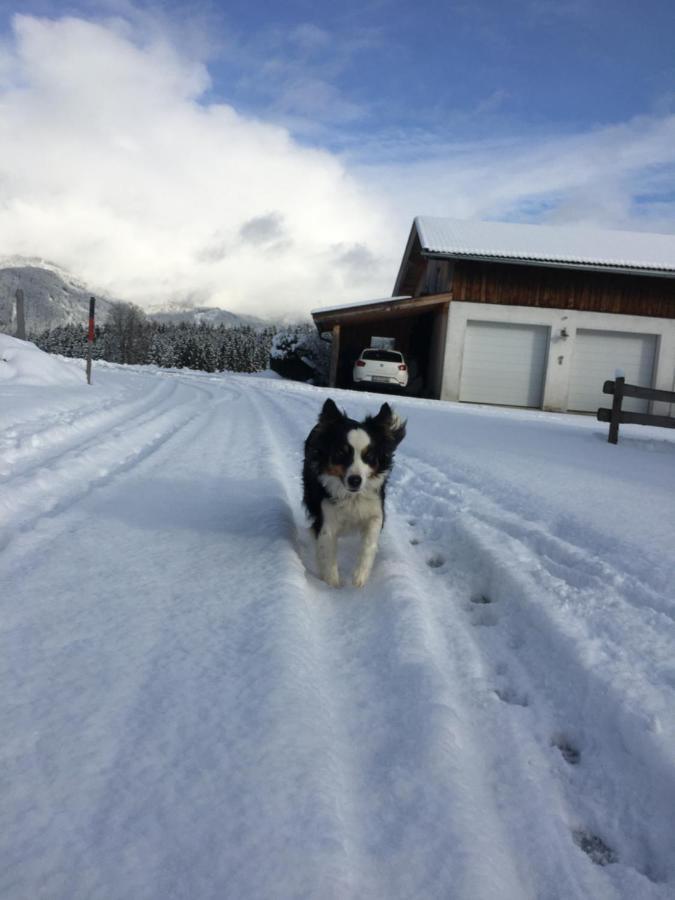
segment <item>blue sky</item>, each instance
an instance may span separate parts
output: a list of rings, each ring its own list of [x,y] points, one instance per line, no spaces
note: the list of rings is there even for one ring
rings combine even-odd
[[[247,72],[244,80],[215,60],[213,70],[223,97],[260,112],[273,112],[294,78],[308,77],[317,85],[328,84],[345,106],[353,107],[350,137],[362,131],[389,132],[413,127],[442,140],[468,139],[543,129],[569,131],[619,121],[672,104],[675,99],[675,3],[538,2],[519,2],[457,3],[429,2],[421,6],[400,2],[342,5],[333,13],[334,5],[288,4],[280,16],[278,4],[255,5],[254,17],[249,3],[232,10],[227,18],[250,52],[253,70],[267,52],[279,62],[280,82]],[[321,112],[324,122],[339,132],[338,123],[327,109]],[[301,28],[309,32],[303,47]],[[288,111],[303,113],[301,106]]]
[[[100,21],[117,16],[137,25],[142,33],[161,29],[189,53],[206,61],[213,83],[203,100],[231,103],[240,110],[287,123],[307,140],[338,148],[364,134],[394,136],[410,129],[442,142],[545,131],[568,132],[629,120],[633,116],[675,108],[675,4],[666,0],[630,0],[515,0],[511,2],[427,2],[421,7],[397,0],[358,3],[262,2],[132,4],[124,2],[5,2],[1,6],[4,32],[10,30],[14,13],[54,17],[73,15]]]
[[[71,3],[36,0],[19,4],[2,1],[1,10],[0,83],[6,108],[14,109],[30,139],[32,123],[61,161],[65,145],[77,145],[84,161],[84,177],[68,202],[108,227],[122,230],[105,241],[121,254],[129,231],[139,240],[152,224],[142,217],[155,205],[154,219],[183,220],[187,235],[178,293],[195,279],[195,296],[230,305],[260,306],[262,289],[229,296],[212,289],[225,275],[226,259],[243,261],[234,243],[264,233],[279,277],[289,279],[288,299],[302,246],[313,246],[316,275],[302,287],[303,308],[312,305],[335,252],[341,261],[325,292],[330,300],[388,292],[413,215],[427,214],[675,231],[675,3],[650,1],[644,3],[531,0],[413,4],[383,0],[361,3],[260,2],[143,4],[117,0]],[[72,231],[72,246],[51,236],[48,224],[54,192],[63,197],[71,172],[64,168],[57,187],[31,175],[17,148],[17,169],[0,180],[24,218],[5,215],[5,230],[23,236],[13,242],[14,251],[54,255],[88,275],[82,235]],[[220,141],[233,180],[224,194],[232,213],[217,214],[202,235],[203,205],[176,204],[153,171],[154,194],[147,185],[153,152],[161,157],[173,187],[181,165],[187,181],[198,181],[217,155]],[[90,102],[98,84],[95,118],[103,108],[99,162],[86,154],[86,129],[68,111]],[[119,198],[101,196],[110,171],[121,171],[138,186],[123,210]],[[119,280],[118,290],[154,297],[167,288],[140,276]],[[194,124],[193,142],[184,131],[160,144],[158,110],[167,124],[181,118]],[[137,95],[129,82],[126,107],[111,76],[118,63],[145,87]],[[135,265],[168,254],[151,243]],[[114,271],[114,254],[105,266],[90,247],[100,275]],[[53,128],[44,129],[47,97]],[[225,170],[217,172],[220,187],[229,178]],[[181,258],[180,247],[172,245],[169,257]],[[211,147],[201,160],[195,147]],[[194,167],[185,166],[185,143]],[[317,195],[307,185],[321,184]]]

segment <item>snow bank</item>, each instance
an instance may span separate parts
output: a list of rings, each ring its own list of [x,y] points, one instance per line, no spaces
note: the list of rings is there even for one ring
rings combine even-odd
[[[0,333],[0,382],[12,382],[16,384],[65,386],[84,381],[84,364],[82,360],[67,361],[50,355],[39,349],[32,343]]]

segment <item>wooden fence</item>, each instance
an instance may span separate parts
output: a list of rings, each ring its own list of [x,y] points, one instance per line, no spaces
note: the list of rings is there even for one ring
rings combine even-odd
[[[629,423],[670,428],[675,428],[675,417],[632,412],[622,410],[623,397],[634,397],[654,401],[675,404],[675,392],[646,388],[625,383],[625,377],[618,377],[613,381],[606,381],[603,386],[603,393],[613,395],[612,409],[599,408],[597,412],[597,420],[610,423],[608,442],[618,444],[619,424]]]

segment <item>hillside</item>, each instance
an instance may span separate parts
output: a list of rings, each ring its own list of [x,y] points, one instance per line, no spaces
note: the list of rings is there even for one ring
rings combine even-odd
[[[27,334],[33,334],[62,325],[78,323],[86,324],[88,317],[89,299],[94,293],[91,288],[58,266],[39,259],[16,257],[0,258],[0,331],[14,334],[16,326],[15,294],[18,287],[24,291]],[[97,320],[102,323],[107,317],[112,299],[95,292],[97,303]]]
[[[86,324],[88,317],[89,299],[93,294],[97,300],[97,320],[100,324],[106,321],[111,305],[116,299],[97,291],[57,265],[40,258],[14,257],[0,257],[0,332],[15,334],[15,294],[18,287],[24,290],[27,334],[35,334],[59,326],[78,323]],[[248,325],[256,329],[263,329],[268,323],[257,317],[237,314],[214,307],[199,307],[172,302],[153,306],[145,310],[148,317],[158,322],[171,323],[187,322],[232,327]]]
[[[257,317],[233,313],[227,310],[214,307],[194,306],[184,305],[177,303],[169,303],[161,306],[151,306],[146,309],[148,317],[158,322],[175,324],[183,322],[197,324],[202,323],[214,326],[236,327],[246,325],[256,329],[265,328],[269,323]]]

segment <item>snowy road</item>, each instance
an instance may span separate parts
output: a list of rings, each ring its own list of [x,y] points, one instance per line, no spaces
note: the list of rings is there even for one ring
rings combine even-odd
[[[388,518],[371,582],[365,589],[332,590],[318,580],[300,500],[301,445],[326,395],[317,389],[261,378],[98,368],[94,386],[0,384],[1,753],[0,896],[17,900],[41,898],[445,898],[473,900],[675,898],[675,443],[664,433],[634,428],[617,448],[606,445],[603,427],[588,419],[410,401],[397,404],[410,421],[389,491]],[[381,397],[332,393],[352,415],[376,409]],[[345,547],[347,567],[356,548]]]

